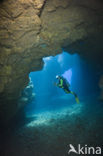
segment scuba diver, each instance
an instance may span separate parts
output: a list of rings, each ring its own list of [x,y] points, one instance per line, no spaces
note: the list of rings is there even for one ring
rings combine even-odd
[[[57,79],[59,80],[57,84],[56,82],[55,85],[56,86],[63,89],[65,92],[65,93],[74,95],[76,102],[79,103],[79,100],[76,94],[77,93],[75,93],[69,89],[70,85],[64,77],[60,76],[57,75],[56,78]]]

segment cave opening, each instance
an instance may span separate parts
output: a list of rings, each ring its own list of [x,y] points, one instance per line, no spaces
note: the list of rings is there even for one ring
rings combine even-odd
[[[84,102],[88,100],[94,99],[94,97],[98,96],[98,82],[95,71],[90,65],[77,54],[72,54],[72,55],[64,51],[62,53],[54,57],[50,56],[51,57],[44,57],[43,59],[44,63],[44,67],[41,71],[31,72],[29,76],[30,78],[30,85],[32,89],[31,89],[33,93],[32,94],[34,98],[27,104],[25,109],[26,115],[27,116],[32,116],[36,114],[48,112],[59,111],[67,108],[71,108],[75,106],[77,106],[74,96],[71,94],[66,94],[63,89],[59,88],[54,85],[55,82],[57,82],[56,75],[60,75],[62,76],[69,82],[70,86],[70,90],[75,92],[78,95],[80,103],[78,106],[79,106]]]

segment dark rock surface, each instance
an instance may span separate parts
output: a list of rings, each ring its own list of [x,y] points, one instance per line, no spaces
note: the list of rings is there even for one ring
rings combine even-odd
[[[100,100],[102,100],[103,102],[103,75],[102,75],[99,82],[99,86],[101,91]]]
[[[41,69],[43,65],[42,58],[45,56],[55,55],[61,52],[63,47],[67,51],[71,53],[78,53],[84,58],[97,66],[102,70],[103,60],[102,62],[102,57],[103,43],[102,45],[103,37],[103,4],[102,0],[68,0],[21,0],[2,0],[0,3],[0,100],[0,108],[1,112],[0,115],[3,120],[6,113],[7,118],[6,120],[11,118],[15,115],[18,110],[18,106],[16,101],[20,95],[21,90],[27,86],[29,80],[28,77],[29,72]]]

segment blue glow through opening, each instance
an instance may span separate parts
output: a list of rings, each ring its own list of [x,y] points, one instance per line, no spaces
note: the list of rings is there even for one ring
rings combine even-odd
[[[50,110],[58,108],[65,106],[68,106],[68,104],[72,104],[75,103],[75,98],[70,95],[66,95],[63,89],[56,87],[54,84],[54,82],[58,81],[56,79],[56,75],[61,75],[65,78],[67,79],[67,80],[70,84],[70,90],[74,91],[79,97],[80,99],[85,96],[94,94],[95,90],[96,91],[94,75],[93,70],[92,72],[90,68],[77,54],[71,55],[65,52],[62,53],[54,57],[51,57],[53,56],[43,58],[44,64],[43,70],[35,72],[30,73],[30,77],[34,85],[34,89],[35,95],[36,93],[35,100],[32,102],[30,110],[31,109],[36,111],[40,111],[38,112],[45,110],[45,109]],[[29,106],[30,108],[30,105],[28,105]]]
[[[66,71],[61,75],[70,83],[68,84],[71,84],[72,76],[72,69],[70,69]]]

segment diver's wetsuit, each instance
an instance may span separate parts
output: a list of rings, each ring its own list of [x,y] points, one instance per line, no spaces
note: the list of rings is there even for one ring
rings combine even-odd
[[[70,84],[66,81],[67,80],[62,77],[60,77],[58,85],[58,87],[63,88],[63,89],[66,93],[70,93],[71,91],[69,89]]]
[[[77,93],[75,93],[71,91],[70,91],[69,87],[70,85],[65,78],[64,78],[60,76],[59,77],[59,83],[57,84],[56,85],[61,88],[65,91],[65,93],[69,94],[70,93],[74,95],[77,103],[79,103],[79,100],[76,94]]]

